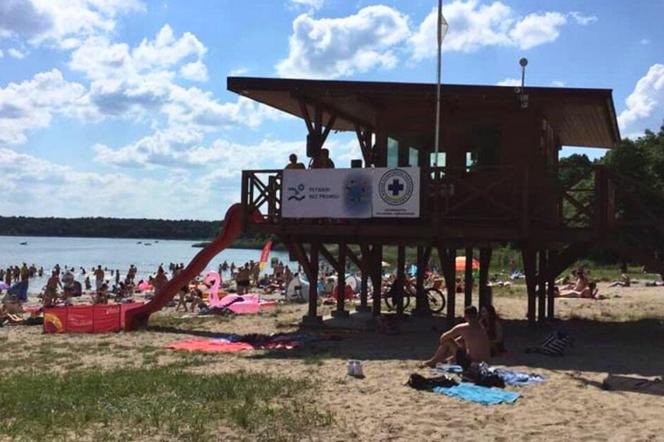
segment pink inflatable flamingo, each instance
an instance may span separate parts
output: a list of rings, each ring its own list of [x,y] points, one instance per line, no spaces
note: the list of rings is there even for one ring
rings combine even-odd
[[[219,307],[223,306],[222,302],[218,295],[220,285],[222,280],[220,275],[214,271],[209,271],[206,275],[203,283],[211,287],[208,289],[209,297],[209,302],[211,307]]]

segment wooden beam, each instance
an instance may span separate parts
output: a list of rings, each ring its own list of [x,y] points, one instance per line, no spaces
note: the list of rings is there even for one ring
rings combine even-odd
[[[540,250],[539,253],[538,285],[537,295],[538,299],[538,321],[543,322],[545,318],[546,310],[546,293],[547,271],[547,250]]]
[[[419,313],[424,313],[429,307],[425,298],[424,287],[424,282],[427,258],[425,255],[425,248],[421,246],[417,246],[417,263],[416,286],[416,303],[415,310]]]
[[[333,268],[336,272],[340,272],[340,264],[329,251],[324,244],[320,244],[320,253]]]
[[[310,115],[306,102],[302,99],[298,99],[298,103],[300,107],[303,117],[303,121],[304,119],[309,134],[313,134],[315,132]]]
[[[466,258],[465,263],[464,293],[464,306],[466,307],[472,305],[473,279],[473,272],[472,268],[473,256],[473,248],[468,246],[465,250],[465,254]]]
[[[441,268],[445,279],[447,292],[447,321],[448,327],[454,326],[456,321],[455,315],[456,311],[455,300],[456,302],[456,270],[455,266],[456,256],[456,249],[446,249],[439,243],[437,247],[441,264]]]
[[[372,300],[372,312],[374,316],[380,316],[381,312],[382,292],[381,294],[382,286],[382,254],[383,248],[382,244],[374,244],[372,250],[371,256],[372,266],[372,283],[373,287]]]
[[[319,255],[318,257],[319,244],[314,242],[310,247],[310,259],[309,264],[311,275],[309,279],[308,316],[312,318],[317,317],[318,288],[318,263]]]
[[[397,251],[397,271],[395,283],[396,289],[394,292],[396,308],[398,317],[404,315],[404,300],[405,274],[405,266],[406,262],[405,246],[398,246]]]
[[[347,259],[348,257],[356,267],[357,266],[360,271],[364,273],[364,269],[363,271],[364,265],[364,261],[363,257],[358,257],[356,253],[347,245],[345,245]]]
[[[298,262],[302,267],[308,280],[312,281],[313,271],[312,266],[302,245],[303,244],[293,241],[287,241],[285,244],[288,249],[290,254],[296,258]]]
[[[324,130],[321,135],[321,147],[325,142],[336,120],[336,115],[332,114],[329,119],[326,125]]]
[[[488,282],[490,265],[492,253],[492,248],[481,248],[480,253],[479,298],[479,304],[480,308],[485,306],[491,304],[490,287],[488,287]]]
[[[337,291],[336,293],[337,297],[336,310],[331,314],[335,317],[344,317],[348,316],[348,312],[345,309],[345,276],[346,254],[347,244],[339,244],[338,251],[337,285]]]
[[[554,310],[555,294],[555,280],[556,276],[552,275],[550,269],[547,275],[547,319],[552,320],[554,319],[555,309]],[[549,250],[549,254],[548,259],[549,263],[556,260],[556,250]]]
[[[530,325],[534,325],[535,321],[536,307],[536,252],[534,248],[528,247],[522,249],[522,253],[524,266],[524,271],[526,279],[527,292],[528,296],[528,304],[527,317]]]

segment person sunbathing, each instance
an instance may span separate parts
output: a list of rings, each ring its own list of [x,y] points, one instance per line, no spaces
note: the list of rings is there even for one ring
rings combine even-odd
[[[490,350],[490,342],[486,331],[480,323],[477,309],[473,306],[467,306],[464,311],[464,318],[466,322],[458,325],[440,336],[440,344],[433,357],[423,363],[423,365],[434,368],[438,363],[447,362],[454,362],[465,369],[469,366],[471,362],[485,362],[489,360],[491,355]]]
[[[23,319],[19,316],[10,312],[8,308],[3,304],[0,307],[0,324],[4,325],[5,324],[18,324],[23,322]]]
[[[588,280],[583,271],[580,269],[576,271],[576,279],[575,283],[567,286],[559,291],[558,297],[565,298],[577,298],[590,297],[591,293]]]

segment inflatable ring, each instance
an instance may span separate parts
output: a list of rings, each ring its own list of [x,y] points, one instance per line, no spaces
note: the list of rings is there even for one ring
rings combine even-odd
[[[44,313],[44,331],[47,333],[63,333],[64,329],[62,322],[58,316],[52,313]]]

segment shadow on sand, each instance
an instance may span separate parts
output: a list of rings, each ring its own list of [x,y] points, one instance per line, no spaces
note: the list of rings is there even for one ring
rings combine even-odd
[[[526,320],[505,320],[504,325],[508,353],[492,361],[495,365],[528,367],[532,369],[540,368],[557,371],[588,372],[648,376],[661,376],[664,371],[664,321],[649,319],[627,322],[611,322],[576,319],[549,323],[531,329]],[[404,332],[393,336],[371,331],[341,330],[328,330],[312,332],[321,336],[321,340],[293,350],[266,350],[248,357],[259,359],[342,359],[419,361],[430,357],[435,348],[442,327],[432,329]],[[566,330],[574,339],[574,345],[563,358],[524,353],[525,348],[537,346],[547,334],[556,329]],[[217,337],[224,332],[195,331],[179,329],[174,327],[150,327],[153,331],[208,338]],[[298,330],[302,333],[313,333],[308,330]],[[230,323],[228,333],[233,333]]]

